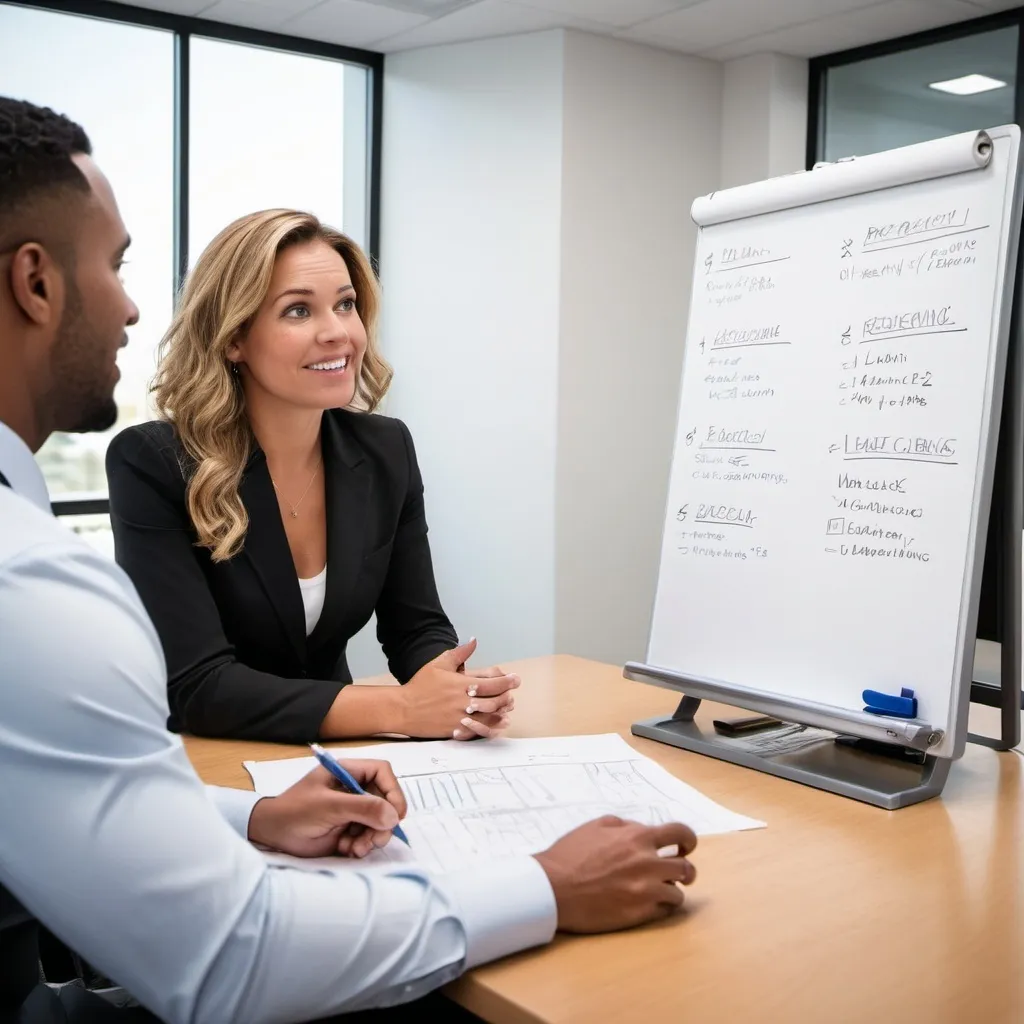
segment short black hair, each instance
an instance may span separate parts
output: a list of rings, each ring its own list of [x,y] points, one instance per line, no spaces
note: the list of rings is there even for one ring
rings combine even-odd
[[[90,155],[92,150],[90,140],[82,127],[65,116],[23,100],[0,96],[0,237],[5,223],[18,219],[33,202],[68,188],[87,193],[90,189],[89,183],[71,158],[78,154]]]

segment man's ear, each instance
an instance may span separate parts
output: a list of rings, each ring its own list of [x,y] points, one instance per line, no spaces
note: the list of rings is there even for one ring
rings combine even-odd
[[[16,305],[30,323],[41,327],[59,323],[64,305],[65,289],[63,273],[45,247],[35,242],[28,242],[17,249],[12,257],[9,271],[11,291]]]

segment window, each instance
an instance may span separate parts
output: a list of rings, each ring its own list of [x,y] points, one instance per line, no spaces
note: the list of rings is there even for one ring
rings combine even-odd
[[[147,388],[155,368],[155,349],[170,320],[173,290],[174,102],[174,37],[167,31],[3,4],[0,8],[0,93],[48,106],[80,122],[89,134],[97,162],[111,180],[132,242],[124,272],[125,285],[142,312],[139,324],[129,330],[129,345],[117,357],[122,376],[115,393],[119,411],[118,425],[106,434],[54,434],[37,455],[54,500],[70,500],[105,494],[104,453],[111,435],[121,428],[152,417]]]
[[[99,435],[53,435],[38,454],[56,509],[73,529],[101,549],[110,551],[104,459],[110,436],[124,427],[153,417],[148,387],[156,368],[156,348],[170,320],[179,274],[221,228],[239,215],[272,206],[292,206],[313,212],[375,254],[382,56],[372,53],[128,6],[59,0],[34,0],[32,7],[0,0],[0,93],[49,106],[81,123],[91,138],[96,159],[111,180],[132,240],[124,282],[142,314],[118,360],[122,376],[116,392],[120,420],[112,431]]]
[[[194,37],[191,41],[189,250],[192,263],[211,239],[234,218],[258,210],[277,206],[307,210],[366,245],[367,237],[365,190],[367,69],[306,56]]]
[[[868,154],[972,130],[1014,122],[1017,74],[1018,24],[1010,24],[984,31],[963,31],[959,36],[848,61],[838,54],[835,63],[820,69],[822,96],[814,157],[832,161],[844,157]]]

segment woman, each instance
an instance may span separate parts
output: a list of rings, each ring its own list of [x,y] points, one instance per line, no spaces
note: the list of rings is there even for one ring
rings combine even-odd
[[[199,735],[294,742],[389,733],[464,739],[492,736],[506,724],[518,678],[498,669],[464,672],[476,641],[461,646],[437,596],[428,544],[421,478],[408,429],[398,420],[370,414],[384,396],[392,375],[377,346],[378,285],[368,260],[352,241],[299,211],[268,210],[235,221],[211,242],[185,283],[178,311],[163,342],[154,393],[161,420],[129,428],[113,439],[106,458],[116,558],[132,579],[160,635],[168,665],[171,728]],[[401,687],[351,687],[345,645],[376,611],[378,637]]]

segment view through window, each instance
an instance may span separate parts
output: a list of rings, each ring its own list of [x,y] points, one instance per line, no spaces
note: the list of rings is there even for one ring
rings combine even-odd
[[[1014,122],[1018,27],[1012,25],[994,30],[976,33],[828,68],[825,79],[823,159],[833,161],[839,158],[869,154],[972,130]],[[962,93],[945,91],[935,85],[956,89],[978,88],[982,91]]]
[[[214,235],[236,217],[260,209],[285,206],[308,210],[369,248],[371,239],[371,104],[373,73],[380,73],[381,59],[376,55],[205,22],[125,7],[122,21],[39,7],[26,7],[0,0],[0,94],[47,106],[81,123],[90,137],[96,161],[111,180],[132,242],[123,276],[127,290],[141,310],[140,322],[128,331],[129,345],[117,357],[122,376],[115,394],[119,415],[115,428],[101,435],[54,434],[37,454],[56,507],[74,530],[102,551],[111,552],[104,466],[106,447],[117,430],[154,417],[149,388],[156,369],[156,351],[173,313],[176,250],[188,252],[190,266]],[[176,132],[176,89],[180,74],[187,80],[189,104],[180,121],[189,139],[188,168],[184,168]],[[178,238],[183,219],[176,207],[176,174],[186,174],[188,238]],[[190,61],[179,65],[176,55],[186,48]]]
[[[37,455],[54,500],[106,495],[104,455],[109,438],[122,427],[152,418],[147,388],[154,371],[156,347],[170,320],[173,294],[174,40],[170,32],[28,8],[0,4],[0,94],[48,106],[82,124],[90,138],[95,159],[111,181],[132,240],[123,274],[126,288],[142,312],[138,325],[128,329],[129,345],[117,355],[121,378],[115,393],[120,419],[113,430],[103,434],[54,434]]]
[[[215,234],[237,217],[272,206],[312,211],[325,222],[349,233],[365,246],[366,232],[361,209],[352,210],[345,184],[350,168],[356,176],[366,156],[365,87],[366,70],[332,61],[202,38],[191,39],[189,243],[190,266]],[[363,117],[343,118],[349,88],[364,96]]]

